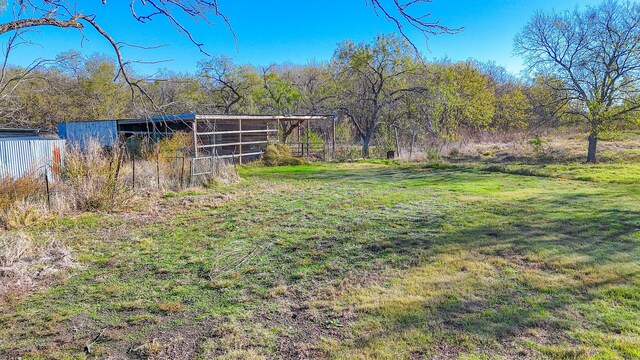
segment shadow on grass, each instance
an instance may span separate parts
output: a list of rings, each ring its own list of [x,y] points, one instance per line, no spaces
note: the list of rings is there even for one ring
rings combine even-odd
[[[370,253],[372,259],[386,252],[400,256],[407,263],[412,263],[411,254],[422,253],[427,255],[424,261],[413,262],[412,267],[420,270],[400,269],[395,276],[396,280],[379,289],[366,290],[359,296],[368,300],[356,301],[366,315],[348,350],[379,354],[379,343],[403,342],[419,354],[440,355],[444,352],[457,355],[467,352],[527,357],[539,352],[554,357],[583,357],[611,349],[624,357],[637,356],[640,346],[632,340],[638,338],[640,328],[633,324],[640,316],[633,292],[614,299],[610,296],[627,287],[640,289],[639,244],[640,212],[613,208],[618,204],[606,202],[620,196],[602,199],[595,195],[557,193],[552,197],[536,198],[514,201],[508,199],[469,204],[462,209],[445,211],[435,226],[449,224],[452,217],[456,218],[453,230],[438,234],[425,241],[408,241],[395,231],[386,236],[393,245],[382,252]],[[433,228],[434,223],[415,218],[405,226],[415,234],[425,227]],[[410,338],[417,333],[428,334],[432,339],[431,344],[417,344]],[[615,310],[604,319],[597,303],[614,304]],[[438,276],[451,280],[446,283],[436,282]],[[434,281],[426,281],[420,276],[434,276]],[[580,337],[582,331],[589,332],[586,340]],[[525,340],[533,341],[536,345],[527,345]],[[413,296],[419,300],[407,302]]]
[[[623,291],[615,299],[618,310],[599,320],[594,301],[612,301],[611,290],[638,285],[640,212],[636,211],[638,196],[630,197],[626,190],[582,189],[549,179],[528,179],[526,186],[537,188],[537,194],[516,197],[500,191],[505,188],[516,193],[524,180],[517,176],[482,172],[470,167],[432,165],[428,167],[312,168],[261,170],[249,176],[255,179],[295,184],[302,191],[265,193],[233,201],[221,209],[186,214],[161,227],[138,229],[139,243],[125,242],[107,246],[88,272],[23,306],[32,310],[4,318],[26,334],[41,323],[29,324],[28,316],[70,305],[91,314],[73,340],[61,340],[59,347],[76,354],[84,351],[76,346],[90,341],[105,323],[140,338],[179,339],[185,327],[198,328],[193,334],[202,334],[227,317],[244,318],[246,330],[259,323],[287,334],[278,338],[277,351],[295,357],[305,356],[301,349],[323,337],[337,337],[346,356],[369,352],[375,354],[400,343],[414,356],[486,351],[524,357],[542,349],[526,347],[527,339],[539,344],[599,346],[578,337],[579,329],[587,328],[595,339],[626,333],[638,336],[633,324],[640,314]],[[213,258],[232,269],[212,285],[209,277]],[[72,320],[60,320],[49,329],[38,341],[55,338],[55,331],[72,331]],[[170,316],[158,310],[158,302],[186,304],[183,312]],[[325,325],[337,317],[350,327],[335,332]],[[117,340],[103,340],[104,347],[115,349],[111,356],[127,356],[116,351],[132,345],[109,346]],[[170,328],[164,318],[185,324],[179,330]],[[352,309],[359,315],[355,322],[346,309]],[[22,354],[24,349],[16,348],[11,354]],[[136,298],[150,295],[142,304]],[[150,320],[139,315],[153,313]],[[306,193],[309,184],[314,194]],[[218,320],[210,321],[207,312]]]
[[[619,287],[638,286],[640,274],[637,264],[640,254],[637,236],[640,225],[640,212],[618,208],[618,201],[630,200],[620,193],[593,192],[571,189],[555,184],[552,189],[543,189],[540,195],[519,199],[498,196],[461,204],[415,203],[413,209],[389,208],[380,216],[368,219],[366,214],[358,215],[360,221],[341,228],[342,244],[360,243],[357,256],[350,256],[344,246],[337,246],[325,253],[318,261],[350,264],[349,271],[377,271],[376,265],[396,268],[394,281],[362,290],[354,304],[364,316],[347,347],[348,351],[373,351],[380,343],[413,342],[402,334],[428,333],[433,339],[432,344],[412,345],[418,353],[435,355],[446,348],[456,354],[480,350],[524,357],[540,352],[553,352],[553,356],[585,356],[608,347],[597,342],[628,330],[637,331],[633,323],[640,315],[635,305],[616,299],[619,309],[614,320],[598,320],[596,301],[610,301],[610,293]],[[428,181],[430,185],[418,185],[426,188],[464,184],[468,191],[479,183],[495,180],[495,175],[480,172],[470,167],[437,169],[412,167],[407,169],[364,169],[307,174],[295,178],[323,182],[345,181],[354,187],[376,185],[410,185],[418,181]],[[610,345],[623,356],[633,355],[637,345]],[[299,257],[315,246],[312,241],[294,250]],[[378,235],[365,240],[354,234],[363,229]],[[583,328],[590,332],[593,342],[584,341],[578,335]],[[554,181],[545,180],[533,186],[545,187]],[[274,253],[274,262],[287,262]],[[434,276],[433,282],[425,281],[423,276]],[[525,340],[533,341],[536,345],[527,345]],[[625,317],[619,315],[626,312],[633,315]],[[508,181],[518,180],[512,175]]]

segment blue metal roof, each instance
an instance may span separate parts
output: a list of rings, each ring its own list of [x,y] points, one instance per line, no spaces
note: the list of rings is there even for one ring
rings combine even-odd
[[[196,114],[190,113],[186,113],[182,114],[179,114],[167,115],[152,117],[151,120],[154,121],[168,121],[174,120],[172,121],[179,120],[193,120],[196,118]]]

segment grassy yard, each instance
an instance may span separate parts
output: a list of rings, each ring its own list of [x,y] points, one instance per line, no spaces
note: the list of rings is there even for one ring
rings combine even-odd
[[[25,298],[18,295],[0,304],[0,358],[49,358],[122,357],[251,359],[268,358],[410,359],[415,358],[565,358],[640,359],[640,170],[630,163],[607,166],[565,165],[538,167],[531,165],[406,165],[382,162],[269,168],[243,167],[241,184],[196,192],[174,194],[128,213],[85,215],[26,230],[38,238],[56,237],[71,247],[79,265],[65,278]]]

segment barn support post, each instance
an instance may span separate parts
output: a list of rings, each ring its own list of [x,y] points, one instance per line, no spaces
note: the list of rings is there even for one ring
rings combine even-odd
[[[332,154],[331,159],[332,161],[335,160],[335,156],[336,138],[336,122],[334,118],[332,121]]]
[[[301,140],[301,123],[302,122],[298,121],[297,132],[297,151],[299,155],[303,157],[304,155],[304,151]]]
[[[210,151],[212,158],[217,157],[216,139],[217,133],[217,121],[215,120],[213,120],[213,126],[212,145],[214,146]]]
[[[306,145],[307,157],[309,157],[310,151],[309,146],[310,148],[310,130],[309,126],[310,124],[308,118],[306,121],[305,132],[306,130]]]
[[[195,117],[193,121],[192,131],[193,135],[194,151],[194,157],[197,158],[198,158],[198,142],[197,135],[198,137],[197,128],[197,120]]]
[[[238,120],[239,124],[239,164],[242,164],[242,124],[242,119],[240,119]]]

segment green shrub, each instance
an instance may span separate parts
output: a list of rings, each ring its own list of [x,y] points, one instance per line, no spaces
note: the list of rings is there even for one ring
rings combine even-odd
[[[427,147],[426,152],[426,154],[427,160],[432,161],[436,161],[440,160],[442,156],[441,155],[440,149],[439,149],[435,147]]]
[[[291,150],[288,146],[281,144],[269,144],[263,156],[263,161],[266,166],[276,166],[297,165],[301,165],[306,163],[305,159],[293,157]]]
[[[545,153],[545,145],[547,142],[539,137],[537,134],[535,137],[529,140],[529,144],[532,146],[535,156],[542,157]]]

